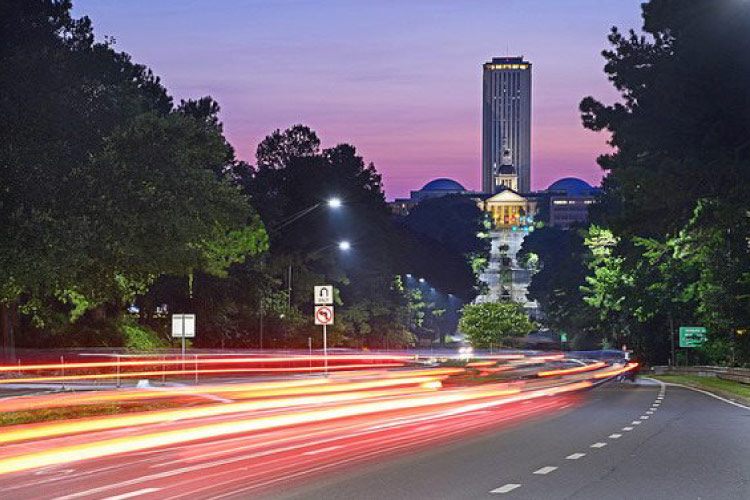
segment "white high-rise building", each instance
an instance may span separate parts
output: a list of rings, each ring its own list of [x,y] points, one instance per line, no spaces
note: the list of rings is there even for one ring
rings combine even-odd
[[[527,193],[531,188],[530,178],[531,136],[531,64],[522,57],[496,57],[483,65],[483,117],[482,140],[482,190],[486,193],[493,193],[497,191],[496,180],[498,169],[502,166],[505,150],[509,151],[512,164],[518,172],[518,192]]]

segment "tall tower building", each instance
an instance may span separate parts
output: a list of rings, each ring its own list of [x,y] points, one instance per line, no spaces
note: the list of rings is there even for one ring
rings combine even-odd
[[[483,65],[483,117],[482,140],[482,190],[486,193],[495,193],[499,187],[496,183],[498,171],[503,164],[503,155],[507,149],[510,153],[512,165],[516,167],[518,175],[518,190],[523,193],[530,191],[531,94],[531,64],[522,57],[497,57]]]

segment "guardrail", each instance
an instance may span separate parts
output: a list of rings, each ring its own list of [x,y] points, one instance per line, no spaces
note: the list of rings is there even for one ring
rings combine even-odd
[[[741,383],[750,385],[750,369],[730,368],[724,367],[702,366],[655,366],[650,370],[657,375],[667,374],[686,375],[696,375],[702,377],[712,377]]]

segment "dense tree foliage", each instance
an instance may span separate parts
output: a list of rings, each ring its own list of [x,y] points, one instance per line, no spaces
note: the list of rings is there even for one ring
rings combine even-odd
[[[71,18],[69,1],[12,1],[2,4],[0,59],[0,167],[4,186],[0,190],[0,295],[5,342],[10,342],[11,327],[18,326],[17,308],[34,318],[38,327],[52,320],[50,312],[65,313],[73,321],[87,310],[109,303],[126,303],[145,290],[160,274],[187,275],[200,270],[221,275],[228,266],[266,248],[266,235],[246,196],[225,176],[233,160],[233,152],[224,139],[216,115],[219,106],[208,98],[187,102],[176,108],[158,78],[107,43],[95,43],[90,20]]]
[[[575,349],[595,349],[599,347],[601,338],[600,331],[601,326],[596,310],[584,301],[584,294],[581,289],[586,283],[586,279],[590,272],[589,267],[591,254],[584,241],[584,231],[580,229],[563,230],[559,228],[545,226],[540,228],[525,237],[519,257],[523,261],[534,260],[538,262],[529,287],[529,299],[537,301],[544,312],[544,325],[553,330],[567,333],[571,342],[570,346]]]
[[[607,106],[588,96],[581,104],[584,127],[609,131],[614,152],[598,159],[606,174],[602,204],[595,215],[597,222],[609,229],[596,229],[588,235],[592,272],[585,287],[586,302],[598,310],[601,321],[606,320],[621,335],[631,337],[650,361],[666,361],[672,333],[678,325],[706,325],[713,344],[736,345],[736,354],[750,363],[747,331],[750,294],[750,154],[750,59],[746,55],[750,49],[750,3],[730,0],[653,0],[643,5],[643,34],[624,34],[614,27],[609,37],[612,49],[605,51],[605,71],[621,95],[621,102]],[[724,356],[703,361],[732,362],[728,349]],[[721,351],[708,346],[706,354]]]
[[[459,324],[460,331],[466,335],[473,346],[479,349],[487,349],[493,346],[497,347],[507,343],[514,338],[524,337],[533,331],[536,326],[529,318],[521,304],[510,301],[505,302],[479,303],[465,305]]]
[[[336,324],[332,330],[333,342],[342,345],[373,347],[399,346],[412,341],[411,332],[426,328],[435,328],[442,310],[426,293],[411,287],[407,275],[424,277],[445,295],[449,293],[471,298],[476,284],[466,253],[473,251],[478,240],[475,230],[464,248],[453,247],[394,221],[385,200],[380,176],[372,164],[366,164],[353,146],[345,144],[321,150],[319,137],[305,125],[295,125],[284,131],[277,130],[262,141],[257,149],[255,169],[242,183],[256,203],[271,235],[271,252],[266,263],[268,271],[285,291],[291,310],[279,312],[287,318],[273,326],[274,336],[284,332],[284,343],[303,346],[308,337],[318,338],[309,320],[313,285],[329,281],[336,286],[338,303]],[[334,243],[341,240],[351,241],[352,249],[348,252],[339,251]],[[333,197],[341,198],[343,205],[339,208],[328,207],[326,201]],[[309,319],[300,322],[288,320],[301,316]]]

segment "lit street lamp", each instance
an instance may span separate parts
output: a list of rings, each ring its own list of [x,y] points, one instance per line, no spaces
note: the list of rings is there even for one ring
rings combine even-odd
[[[311,213],[324,204],[324,202],[319,202],[292,215],[283,220],[273,227],[268,230],[269,234],[278,232],[278,231]],[[341,208],[343,203],[340,197],[334,196],[326,200],[325,204],[330,208],[335,210]],[[288,307],[291,308],[292,280],[292,265],[290,261],[288,272]],[[260,309],[260,340],[259,345],[261,352],[263,349],[263,317],[264,313],[263,304],[261,298]],[[348,250],[349,246],[348,242],[342,242],[339,246],[343,250]],[[346,243],[345,249],[340,245]]]
[[[298,220],[314,211],[325,204],[327,206],[332,209],[338,209],[342,207],[343,203],[340,197],[332,197],[324,202],[319,202],[290,216],[278,223],[275,227],[271,228],[269,232],[274,233]]]

